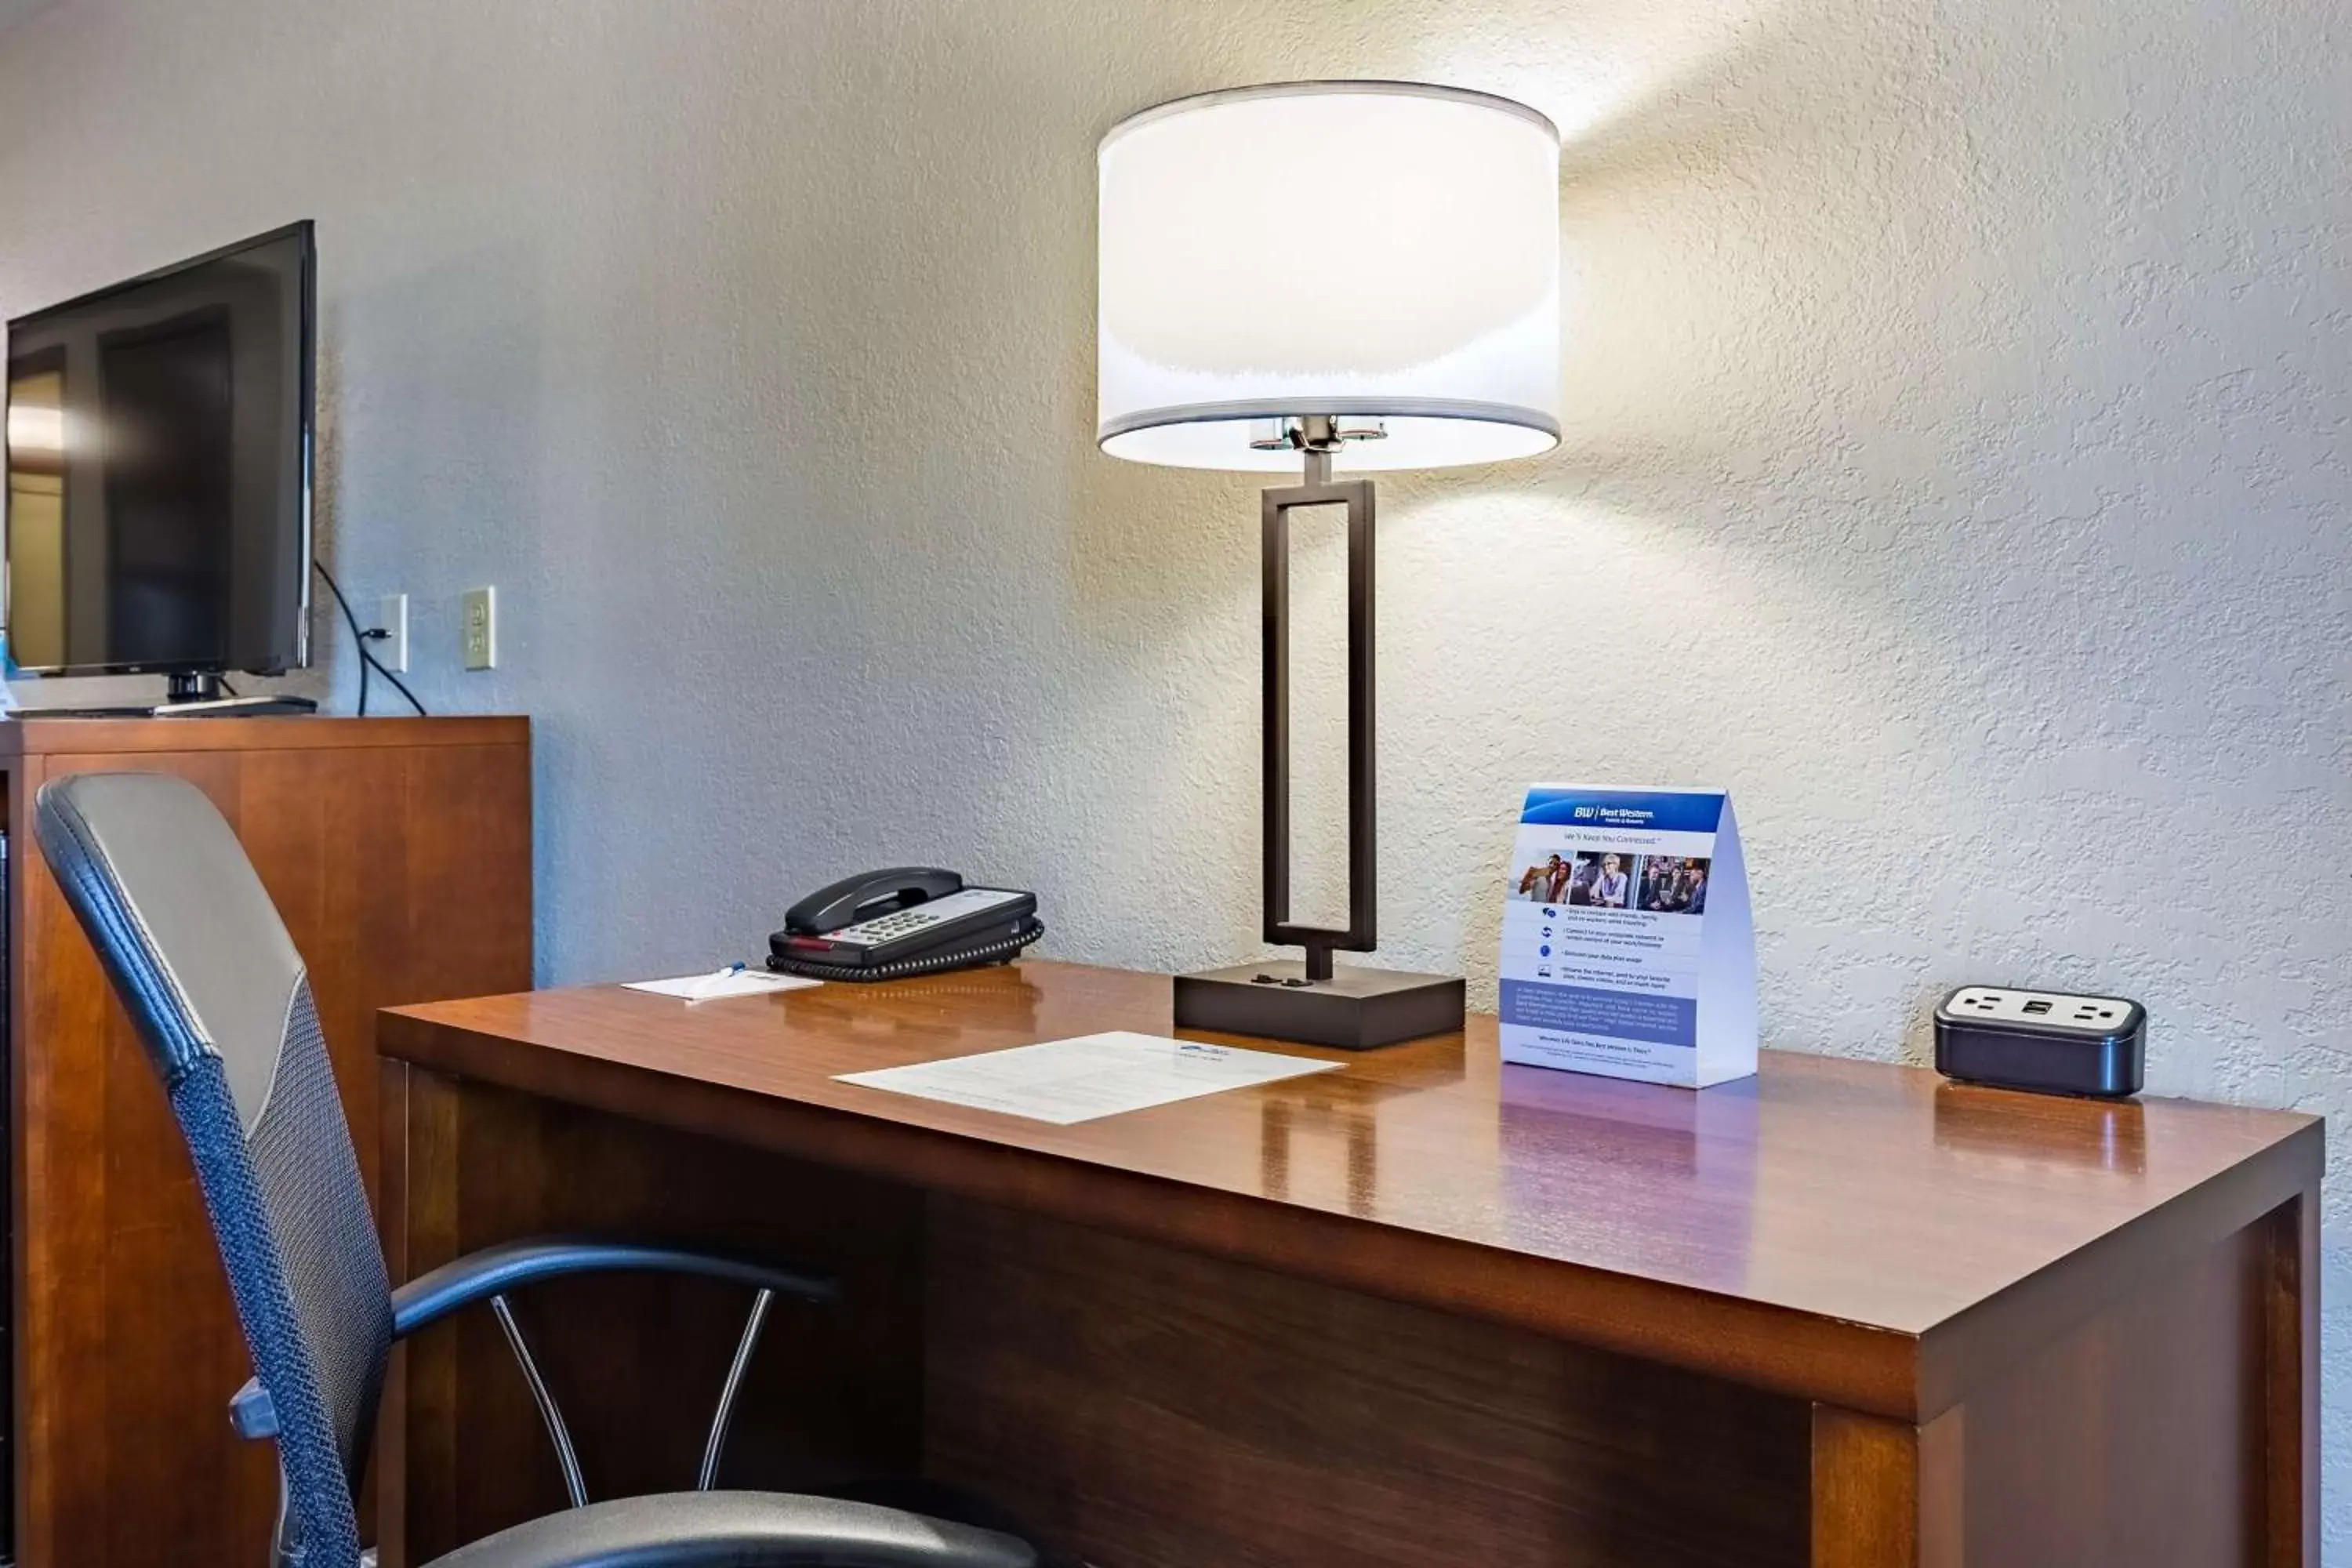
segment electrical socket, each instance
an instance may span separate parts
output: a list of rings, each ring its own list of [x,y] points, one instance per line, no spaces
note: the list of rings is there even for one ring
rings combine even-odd
[[[496,615],[495,588],[489,585],[465,591],[462,603],[461,644],[465,669],[480,670],[496,667]]]
[[[376,651],[377,659],[393,673],[406,673],[409,668],[408,630],[408,598],[404,593],[381,595],[375,625],[385,633]]]

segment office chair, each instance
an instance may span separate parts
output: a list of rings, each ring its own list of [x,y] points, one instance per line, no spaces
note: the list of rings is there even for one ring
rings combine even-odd
[[[231,1401],[232,1424],[244,1436],[275,1438],[282,1475],[277,1568],[362,1568],[354,1500],[392,1342],[467,1305],[487,1300],[499,1317],[558,1450],[572,1509],[504,1531],[439,1559],[434,1568],[736,1568],[811,1563],[844,1568],[1034,1568],[1034,1553],[1013,1537],[896,1509],[829,1498],[710,1490],[736,1389],[772,1297],[832,1300],[831,1280],[751,1259],[678,1248],[559,1237],[486,1249],[391,1290],[303,964],[235,835],[200,790],[166,775],[89,773],[53,781],[38,794],[35,826],[42,852],[134,1023],[189,1148],[257,1374]],[[610,1269],[659,1270],[731,1279],[758,1292],[706,1445],[698,1491],[586,1503],[568,1437],[504,1300],[509,1289],[560,1276]]]

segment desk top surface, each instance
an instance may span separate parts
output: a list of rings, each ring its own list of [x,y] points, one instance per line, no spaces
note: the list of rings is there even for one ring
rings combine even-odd
[[[380,1048],[421,1067],[892,1174],[989,1201],[1007,1202],[1705,1366],[1728,1356],[1860,1356],[1858,1405],[1912,1413],[1958,1394],[1922,1388],[1918,1342],[2001,1301],[2004,1334],[2054,1331],[2079,1312],[2092,1258],[2115,1279],[2244,1226],[2316,1181],[2321,1134],[2309,1116],[2167,1100],[2106,1104],[1955,1086],[1923,1069],[1769,1051],[1757,1078],[1697,1092],[1498,1063],[1493,1018],[1474,1016],[1466,1032],[1361,1054],[1276,1046],[1344,1068],[1063,1128],[838,1082],[834,1076],[1112,1029],[1171,1032],[1171,981],[1165,976],[1034,961],[1008,968],[866,987],[842,985],[695,1005],[605,985],[398,1008],[383,1016]],[[1810,1389],[1815,1373],[1793,1365],[1750,1372],[1767,1384]]]

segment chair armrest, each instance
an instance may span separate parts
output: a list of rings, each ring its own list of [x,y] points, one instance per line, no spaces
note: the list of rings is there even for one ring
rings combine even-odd
[[[620,1241],[592,1236],[555,1236],[529,1238],[486,1247],[432,1270],[392,1293],[393,1335],[401,1339],[465,1307],[539,1281],[577,1275],[613,1272],[659,1272],[713,1278],[818,1303],[838,1300],[838,1283],[829,1277],[783,1268],[740,1255],[665,1245]]]
[[[838,1300],[838,1283],[829,1277],[790,1269],[739,1255],[666,1245],[627,1242],[590,1236],[554,1236],[522,1239],[484,1248],[428,1272],[392,1292],[393,1335],[397,1340],[466,1307],[535,1282],[574,1275],[627,1271],[675,1273],[717,1279],[819,1303]],[[249,1379],[230,1400],[231,1425],[239,1436],[250,1440],[276,1437],[278,1428],[270,1395],[257,1379]]]

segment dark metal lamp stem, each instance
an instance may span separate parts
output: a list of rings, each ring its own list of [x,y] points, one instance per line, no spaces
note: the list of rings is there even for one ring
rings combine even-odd
[[[1371,952],[1377,943],[1374,718],[1374,489],[1370,480],[1334,481],[1330,455],[1341,439],[1336,420],[1312,417],[1296,423],[1292,438],[1305,452],[1304,483],[1264,491],[1262,508],[1264,938],[1270,944],[1303,947],[1304,963],[1272,961],[1176,977],[1173,1001],[1176,1026],[1361,1049],[1462,1028],[1465,989],[1461,978],[1334,965],[1335,952]],[[1349,920],[1344,930],[1299,924],[1291,921],[1291,739],[1288,700],[1290,635],[1288,513],[1297,508],[1344,504],[1348,512]]]
[[[1263,786],[1265,939],[1269,944],[1304,946],[1309,981],[1331,980],[1334,951],[1371,952],[1377,945],[1376,779],[1374,741],[1374,487],[1370,480],[1333,481],[1328,449],[1308,446],[1302,485],[1265,489],[1262,496]],[[1297,508],[1344,504],[1348,516],[1348,814],[1350,915],[1345,930],[1305,925],[1291,921],[1291,737],[1287,679],[1290,662],[1289,513]]]

